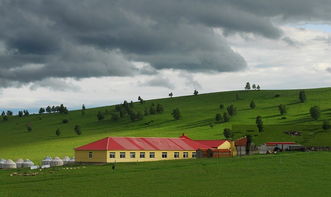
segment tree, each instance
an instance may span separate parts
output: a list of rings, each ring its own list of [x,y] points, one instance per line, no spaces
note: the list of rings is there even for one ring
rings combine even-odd
[[[46,112],[49,113],[53,112],[52,111],[52,108],[49,106],[46,107]]]
[[[259,132],[263,132],[264,131],[264,127],[262,117],[261,116],[257,116],[256,119],[256,124]]]
[[[154,105],[153,104],[150,108],[149,113],[152,114],[156,114],[156,110]]]
[[[77,135],[81,135],[82,134],[81,129],[79,125],[75,125],[74,130]]]
[[[331,125],[329,121],[328,120],[324,120],[323,123],[322,128],[325,130],[329,130],[331,127]]]
[[[235,106],[232,104],[231,105],[227,107],[227,110],[230,116],[232,116],[236,115],[237,110]]]
[[[39,110],[39,114],[41,114],[45,112],[45,109],[41,107]]]
[[[215,117],[215,121],[218,122],[223,122],[224,120],[221,114],[219,113],[217,113]]]
[[[23,117],[23,111],[19,111],[18,114],[19,117]]]
[[[66,124],[70,121],[67,119],[63,119],[62,122],[64,124]]]
[[[97,114],[97,118],[99,121],[104,119],[105,118],[104,113],[103,113],[99,111]]]
[[[251,109],[255,109],[256,107],[256,105],[253,99],[250,103],[250,107]]]
[[[260,86],[258,84],[257,86],[257,90],[260,90]]]
[[[245,90],[250,90],[251,88],[250,84],[251,83],[247,82],[245,88]]]
[[[27,131],[30,132],[32,131],[32,129],[31,125],[27,125]]]
[[[158,113],[162,113],[164,110],[163,106],[161,104],[157,104],[156,109],[157,114]]]
[[[222,109],[224,109],[224,104],[220,104],[219,108]]]
[[[246,137],[247,141],[246,146],[246,155],[249,155],[251,146],[253,139],[254,138],[250,135],[247,135]]]
[[[171,91],[169,94],[169,97],[173,98],[171,97],[173,97],[173,93]]]
[[[252,89],[256,90],[256,85],[254,83],[252,86]]]
[[[193,94],[196,95],[194,96],[198,95],[198,91],[196,90],[195,89]]]
[[[287,111],[286,105],[282,104],[281,103],[278,107],[280,114],[280,115],[284,115],[288,112]]]
[[[144,102],[144,100],[139,96],[138,95],[138,99],[141,104],[145,103]]]
[[[5,116],[2,116],[4,121],[8,121],[8,119],[9,119],[7,115],[3,115]]]
[[[81,110],[82,115],[85,115],[85,112],[86,108],[84,104],[82,106],[82,112]]]
[[[144,111],[144,115],[147,116],[149,115],[149,111],[148,108],[145,108]]]
[[[5,116],[6,115],[4,111],[3,110],[1,116]]]
[[[225,128],[223,132],[224,137],[227,139],[231,139],[233,137],[233,133],[232,132],[229,128]]]
[[[60,136],[61,134],[61,133],[60,129],[57,129],[55,133],[57,135],[55,136]]]
[[[111,116],[111,120],[114,121],[118,121],[120,118],[118,114],[116,113],[112,113]]]
[[[174,119],[177,120],[181,119],[181,114],[179,109],[177,108],[173,110],[172,113],[171,113]]]
[[[299,93],[299,99],[301,103],[304,103],[306,100],[306,95],[304,90],[301,90]]]
[[[314,106],[310,108],[310,113],[311,117],[315,120],[318,120],[319,119],[321,114],[320,109],[318,106]]]
[[[27,110],[23,110],[24,117],[25,116],[29,116],[29,111]]]
[[[6,112],[7,116],[12,116],[13,114],[13,112],[9,110]]]
[[[229,122],[230,121],[230,117],[227,112],[224,112],[223,115],[224,122]]]

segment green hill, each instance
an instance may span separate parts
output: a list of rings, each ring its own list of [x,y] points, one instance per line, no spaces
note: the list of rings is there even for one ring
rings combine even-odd
[[[153,104],[162,104],[165,110],[162,114],[144,116],[143,120],[132,122],[127,117],[117,121],[111,121],[110,112],[114,111],[115,107],[111,106],[89,109],[82,116],[81,111],[71,111],[67,114],[53,114],[31,115],[27,117],[10,117],[8,121],[0,121],[0,157],[7,158],[29,158],[37,161],[48,155],[55,156],[73,155],[73,148],[86,143],[108,136],[169,136],[176,137],[184,133],[194,139],[216,139],[223,138],[223,128],[232,128],[236,138],[249,134],[253,136],[253,141],[258,144],[268,141],[294,141],[307,145],[331,145],[331,131],[323,131],[321,127],[323,120],[331,118],[331,88],[305,90],[308,100],[304,103],[300,103],[298,98],[299,90],[272,90],[250,91],[239,91],[212,93],[199,95],[149,100],[142,104],[134,102],[134,110],[144,112],[144,108],[148,108]],[[237,114],[227,123],[215,123],[215,114],[226,112],[226,107],[232,104],[237,108]],[[321,118],[316,121],[310,117],[309,108],[315,105],[320,106],[322,113]],[[258,115],[262,116],[266,131],[258,133],[255,124],[255,119]],[[287,104],[287,114],[284,119],[279,115],[278,104]],[[171,113],[174,108],[179,108],[183,118],[179,120],[173,120]],[[289,136],[283,132],[290,130],[301,131],[302,136]],[[103,112],[107,111],[104,120],[98,121],[96,115],[99,111]],[[80,125],[82,134],[78,136],[74,131],[74,125]],[[256,104],[256,109],[250,109],[249,105],[252,99]],[[56,136],[55,132],[58,127],[61,131],[61,136]],[[69,123],[63,124],[62,119],[68,119]],[[27,125],[31,125],[32,131],[27,131]],[[220,109],[220,104],[225,105],[224,109]],[[153,123],[147,124],[145,124],[153,119]]]

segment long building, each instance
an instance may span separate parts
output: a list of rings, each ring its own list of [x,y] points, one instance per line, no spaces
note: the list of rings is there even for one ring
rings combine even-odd
[[[167,138],[145,137],[109,137],[75,148],[75,158],[77,162],[88,163],[102,163],[125,162],[149,161],[182,159],[186,159],[195,158],[197,155],[197,151],[203,151],[207,152],[207,150],[214,152],[221,152],[232,153],[233,148],[231,142],[224,140],[193,140],[184,135],[178,138]]]

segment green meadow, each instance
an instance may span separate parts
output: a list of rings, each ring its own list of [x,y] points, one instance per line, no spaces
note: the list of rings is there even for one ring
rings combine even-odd
[[[168,196],[179,197],[209,197],[216,196],[239,197],[276,197],[331,196],[331,152],[309,152],[307,153],[285,153],[277,155],[257,155],[246,157],[241,157],[214,159],[207,159],[185,160],[117,164],[114,172],[111,165],[78,167],[80,169],[66,169],[62,167],[40,171],[37,176],[10,176],[12,172],[24,173],[30,170],[0,170],[0,196],[4,197],[19,196],[83,196],[92,196],[133,197],[137,196],[156,197]]]
[[[0,158],[12,159],[23,158],[28,158],[38,163],[44,156],[73,156],[75,147],[94,141],[107,136],[139,136],[176,137],[184,133],[194,139],[217,139],[224,138],[223,133],[224,128],[233,128],[234,138],[238,138],[248,134],[252,135],[254,144],[259,144],[269,141],[294,141],[306,145],[331,146],[331,131],[324,131],[321,127],[323,120],[331,119],[331,88],[323,88],[319,89],[306,89],[307,101],[301,104],[298,97],[299,90],[281,90],[241,91],[221,92],[197,95],[152,100],[148,100],[142,104],[134,102],[134,110],[143,112],[144,108],[148,108],[153,104],[162,104],[165,110],[162,114],[151,115],[145,116],[143,120],[132,122],[127,118],[112,122],[110,114],[106,114],[104,120],[98,121],[96,116],[98,112],[110,112],[114,110],[114,106],[108,106],[97,108],[86,109],[84,116],[80,110],[72,111],[67,114],[51,114],[31,115],[27,117],[9,117],[8,121],[0,120]],[[226,107],[232,104],[237,108],[237,114],[231,118],[230,122],[224,123],[215,123],[215,114],[226,112]],[[322,113],[320,119],[316,121],[310,117],[309,108],[315,105],[319,106]],[[266,131],[259,133],[255,125],[255,120],[258,115],[262,116]],[[171,113],[174,108],[179,108],[183,117],[179,120],[174,120]],[[287,108],[286,120],[279,114],[278,105],[285,104]],[[289,136],[283,132],[291,130],[301,131],[301,136]],[[77,135],[74,131],[74,125],[80,125],[83,135]],[[256,109],[250,109],[249,105],[252,99],[256,104]],[[61,130],[61,136],[55,136],[56,128]],[[27,125],[32,126],[32,132],[27,131]],[[70,121],[66,124],[61,123],[64,118]],[[220,109],[220,104],[225,105],[224,109]],[[153,119],[150,125],[145,124]]]

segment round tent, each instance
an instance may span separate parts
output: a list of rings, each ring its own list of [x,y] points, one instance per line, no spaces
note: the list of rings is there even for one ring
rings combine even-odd
[[[17,161],[16,159],[16,164],[17,168],[23,168],[23,166],[24,160],[22,159],[18,159]]]
[[[68,164],[72,165],[75,164],[75,158],[73,156],[68,163]]]
[[[3,167],[3,164],[7,161],[4,159],[0,159],[0,169],[4,168]]]
[[[31,161],[32,160],[27,159],[25,160],[24,160],[23,164],[23,168],[29,168],[35,164]]]
[[[63,162],[59,157],[55,157],[51,162],[50,164],[52,167],[55,166],[63,166]]]
[[[70,157],[66,156],[63,158],[63,163],[64,165],[68,165],[70,161]]]
[[[52,160],[52,158],[48,156],[43,159],[45,160],[42,160],[42,165],[50,165]]]
[[[10,159],[9,159],[5,161],[3,165],[3,168],[6,169],[12,169],[17,167],[15,162]]]

